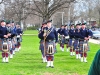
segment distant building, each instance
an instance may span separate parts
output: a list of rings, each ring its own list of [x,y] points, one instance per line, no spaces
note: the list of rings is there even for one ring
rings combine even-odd
[[[97,25],[97,24],[96,20],[92,18],[90,21],[88,19],[88,24],[92,27],[96,27]]]

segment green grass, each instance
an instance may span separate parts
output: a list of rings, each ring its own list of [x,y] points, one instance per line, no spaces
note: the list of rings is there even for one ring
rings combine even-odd
[[[46,63],[42,63],[41,57],[41,53],[39,49],[39,38],[38,40],[37,36],[23,36],[23,38],[22,47],[20,51],[15,54],[13,59],[12,60],[11,58],[9,63],[2,63],[2,60],[1,55],[0,58],[1,58],[0,65],[0,75],[87,75],[91,64],[95,55],[99,48],[99,46],[94,44],[90,43],[91,49],[88,53],[88,63],[81,63],[80,60],[76,60],[74,55],[72,58],[69,54],[69,52],[63,51],[65,52],[61,52],[59,48],[59,43],[57,46],[57,53],[55,54],[54,63],[55,68],[46,68]]]
[[[26,30],[28,31],[24,31],[24,34],[38,34],[38,30]]]

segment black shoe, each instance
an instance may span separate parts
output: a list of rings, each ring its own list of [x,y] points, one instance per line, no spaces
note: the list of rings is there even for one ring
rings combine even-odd
[[[51,66],[51,68],[54,68],[54,66]]]

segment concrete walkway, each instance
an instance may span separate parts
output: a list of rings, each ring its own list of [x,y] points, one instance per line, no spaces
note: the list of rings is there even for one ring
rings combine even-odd
[[[89,39],[89,42],[96,44],[100,44],[100,40],[93,39]]]
[[[96,44],[100,44],[100,40],[93,39],[89,39],[89,42]],[[32,36],[37,35],[39,34],[37,34],[22,34],[25,35],[34,35]]]

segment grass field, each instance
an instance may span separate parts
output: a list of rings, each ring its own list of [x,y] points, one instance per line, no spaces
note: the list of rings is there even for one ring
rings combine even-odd
[[[36,30],[28,30],[23,32],[26,34],[38,34],[38,31]]]
[[[13,59],[12,60],[11,58],[9,63],[2,63],[2,62],[1,60],[0,62],[0,75],[87,75],[88,73],[88,71],[95,55],[95,54],[98,50],[100,48],[99,45],[91,44],[90,42],[90,49],[91,49],[88,53],[88,63],[81,63],[80,60],[76,60],[74,55],[72,58],[69,54],[69,52],[63,51],[65,52],[61,52],[59,48],[59,45],[57,45],[57,50],[58,50],[56,54],[55,53],[54,64],[54,68],[46,68],[46,63],[42,63],[41,55],[38,45],[39,47],[39,40],[37,36],[23,36],[22,48],[21,49],[18,53],[17,51]],[[0,61],[1,59],[1,57],[0,55]],[[29,32],[28,30],[27,32]]]

